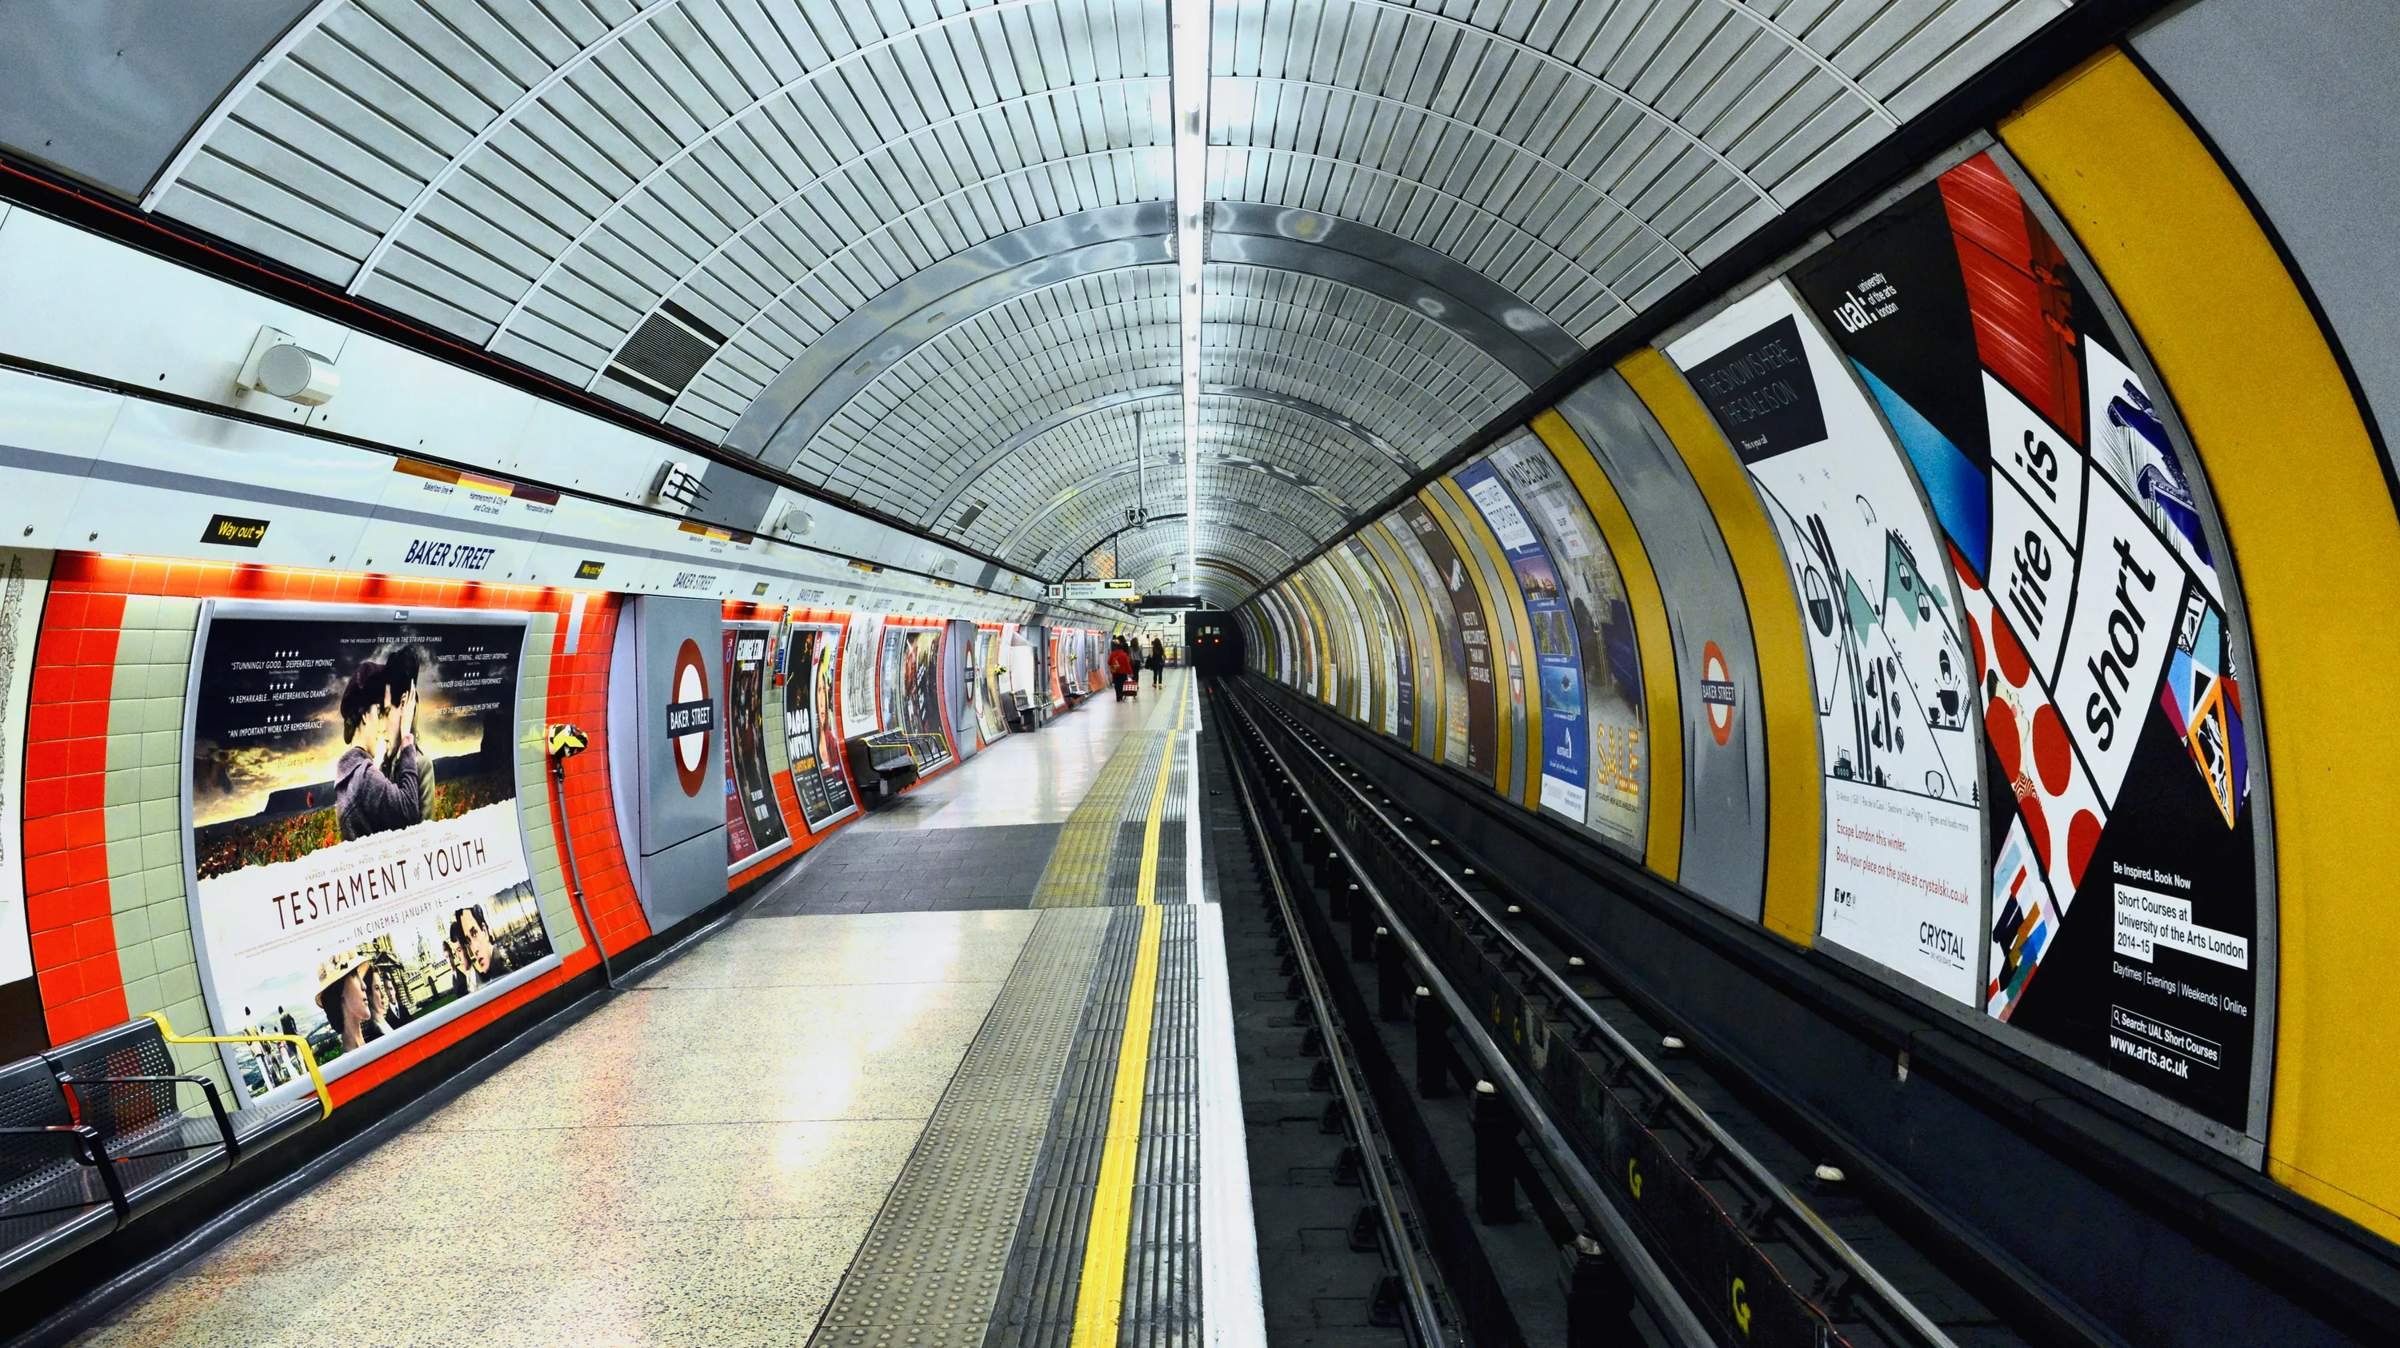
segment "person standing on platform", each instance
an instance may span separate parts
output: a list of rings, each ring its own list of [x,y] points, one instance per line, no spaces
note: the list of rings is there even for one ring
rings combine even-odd
[[[1151,641],[1147,658],[1147,665],[1152,677],[1152,686],[1163,687],[1163,673],[1165,666],[1165,656],[1162,639],[1154,636]]]
[[[1124,639],[1120,637],[1112,640],[1112,645],[1108,659],[1108,666],[1117,701],[1123,701],[1128,694],[1128,684],[1135,681],[1133,659]],[[1138,696],[1138,682],[1134,690]]]

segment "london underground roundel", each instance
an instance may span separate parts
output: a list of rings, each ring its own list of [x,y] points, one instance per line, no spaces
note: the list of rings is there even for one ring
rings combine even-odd
[[[1735,705],[1735,691],[1724,656],[1715,641],[1707,641],[1704,646],[1700,686],[1701,697],[1711,734],[1720,747],[1728,744],[1734,719]]]
[[[706,773],[709,731],[713,728],[714,704],[709,690],[705,662],[697,642],[686,638],[678,650],[671,675],[668,726],[679,784],[687,796],[697,796],[708,783]]]

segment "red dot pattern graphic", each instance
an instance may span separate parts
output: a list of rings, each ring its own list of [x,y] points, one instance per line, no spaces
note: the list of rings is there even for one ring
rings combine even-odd
[[[2068,869],[2071,883],[2079,886],[2099,842],[2102,830],[2101,822],[2091,810],[2078,810],[2070,825],[2068,839]]]
[[[2044,789],[2054,795],[2064,794],[2071,782],[2071,750],[2063,721],[2055,707],[2046,703],[2036,710],[2033,719],[2033,742],[2035,766]]]
[[[2031,676],[2030,660],[2013,632],[2005,622],[1994,622],[1993,642],[1996,655],[2003,677],[2012,684],[2021,687],[2026,685]]]

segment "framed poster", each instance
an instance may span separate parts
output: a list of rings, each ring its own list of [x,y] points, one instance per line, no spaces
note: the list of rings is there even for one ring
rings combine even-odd
[[[840,663],[841,687],[840,707],[843,733],[847,738],[868,734],[878,729],[876,683],[882,619],[879,615],[855,614],[848,621]]]
[[[724,628],[722,649],[726,711],[725,796],[728,868],[733,871],[789,845],[792,837],[773,788],[773,775],[766,756],[765,721],[771,628],[763,624],[729,624]]]
[[[1820,929],[1823,940],[1961,1003],[1979,1002],[1984,896],[1980,732],[1970,705],[1974,675],[1961,601],[1954,596],[1936,528],[1908,466],[1844,361],[1786,285],[1779,281],[1743,298],[1668,348],[1743,463],[1776,532],[1801,609],[1817,704],[1825,813]]]
[[[973,686],[975,690],[975,708],[983,741],[989,745],[1008,733],[1002,706],[1001,678],[1003,671],[999,646],[1001,634],[995,630],[978,628],[974,645]]]
[[[832,706],[838,692],[837,675],[841,628],[833,624],[794,624],[787,633],[786,677],[784,687],[784,728],[795,791],[806,827],[814,834],[854,812],[857,806],[847,777],[843,738]]]
[[[1523,433],[1493,450],[1488,461],[1498,472],[1483,496],[1501,484],[1522,507],[1523,527],[1535,536],[1549,575],[1527,570],[1519,547],[1510,547],[1510,562],[1525,585],[1529,613],[1536,629],[1536,663],[1542,681],[1545,736],[1556,742],[1549,717],[1575,700],[1564,696],[1562,645],[1572,640],[1581,707],[1572,709],[1588,745],[1586,789],[1554,804],[1546,775],[1541,805],[1566,812],[1592,831],[1638,858],[1646,843],[1649,759],[1642,663],[1629,592],[1623,574],[1579,490],[1540,437]],[[1547,579],[1557,588],[1536,607],[1536,595]]]
[[[25,744],[17,737],[28,724],[28,706],[35,650],[46,595],[51,553],[0,548],[0,1060],[37,1053],[51,1045],[34,971],[21,850]]]
[[[942,634],[941,629],[888,626],[883,631],[883,665],[881,678],[884,729],[901,731],[916,754],[920,773],[949,762],[952,756],[939,704],[940,671],[937,663]]]
[[[338,1077],[558,964],[535,897],[519,821],[516,716],[525,614],[211,600],[200,615],[186,703],[183,799],[191,923],[204,992],[219,1031],[296,1033],[310,1041],[327,1077]],[[231,1044],[222,1051],[238,1097],[251,1102],[311,1089],[296,1053]]]
[[[1994,787],[1986,808],[1994,855],[1981,1003],[1987,1013],[2223,1125],[2246,1129],[2264,1100],[2256,943],[2270,929],[2251,803],[2255,754],[2238,587],[2195,460],[2136,362],[2140,354],[1992,153],[1975,155],[1896,201],[1795,270],[1794,283],[1853,366],[1928,490],[1967,609],[1976,701]]]

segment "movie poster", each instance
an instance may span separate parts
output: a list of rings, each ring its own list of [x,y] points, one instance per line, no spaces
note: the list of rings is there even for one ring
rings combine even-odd
[[[723,633],[724,686],[727,703],[725,788],[729,869],[735,869],[789,844],[790,832],[773,788],[773,775],[766,755],[764,718],[772,631],[764,625],[728,624]]]
[[[26,749],[17,734],[27,724],[29,692],[51,557],[50,552],[0,549],[0,1061],[40,1052],[51,1045],[33,967],[28,916],[23,885],[24,858],[20,855],[23,787],[20,772]]]
[[[977,692],[975,707],[984,743],[989,746],[1007,733],[1007,722],[1003,707],[1002,676],[1004,672],[1000,647],[1001,633],[978,627],[975,640],[972,684]]]
[[[1523,509],[1526,524],[1543,543],[1545,555],[1562,589],[1559,599],[1578,650],[1582,699],[1582,722],[1589,741],[1588,778],[1581,823],[1637,857],[1645,849],[1649,758],[1639,643],[1625,580],[1580,491],[1540,437],[1525,433],[1497,448],[1489,458]],[[1545,718],[1553,705],[1549,665],[1543,665]],[[1553,805],[1546,785],[1541,803]],[[1536,643],[1556,644],[1555,634]]]
[[[786,676],[783,701],[784,729],[795,791],[806,827],[814,834],[850,814],[855,807],[846,773],[843,739],[831,707],[837,693],[837,669],[841,627],[832,625],[794,624],[787,633]]]
[[[1841,359],[1785,284],[1777,282],[1739,301],[1668,348],[1743,461],[1778,535],[1802,609],[1817,698],[1826,810],[1821,929],[1823,938],[1957,1001],[1979,1003],[1984,892],[1979,735],[1970,706],[1973,663],[1934,527],[1901,454]]]
[[[1429,590],[1436,608],[1447,606],[1455,619],[1454,635],[1463,677],[1448,703],[1444,761],[1491,783],[1496,772],[1495,731],[1497,687],[1491,633],[1469,563],[1458,554],[1447,532],[1422,500],[1412,500],[1398,511],[1409,536],[1430,563]]]
[[[212,602],[203,608],[185,724],[191,920],[213,1023],[224,1033],[295,1033],[309,1040],[328,1076],[342,1074],[557,962],[537,905],[518,822],[515,727],[524,615],[278,603]],[[227,1066],[239,1092],[252,1099],[310,1088],[296,1052],[227,1045]]]
[[[901,732],[915,755],[919,772],[929,771],[949,761],[952,757],[939,706],[940,671],[937,663],[942,634],[939,628],[906,628],[887,625],[883,633],[883,666],[881,676],[884,728]]]
[[[1994,789],[1986,811],[1998,851],[1991,883],[1985,1010],[2228,1125],[2248,1125],[2259,898],[2238,633],[2223,598],[2233,578],[2208,537],[2193,466],[2123,353],[2135,349],[2109,322],[2001,167],[1987,153],[1958,165],[1813,258],[1794,278],[1881,408],[1931,496],[1966,603],[1975,684]]]
[[[839,702],[844,737],[863,736],[878,729],[879,702],[875,685],[879,662],[880,638],[883,621],[879,615],[853,614],[849,620],[845,634],[844,647],[839,663],[842,685]]]

